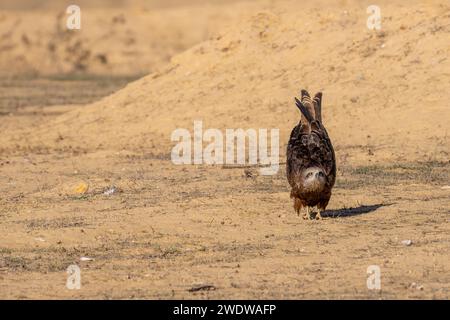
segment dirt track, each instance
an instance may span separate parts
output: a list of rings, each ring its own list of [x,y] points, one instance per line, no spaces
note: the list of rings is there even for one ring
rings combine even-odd
[[[386,3],[387,31],[373,35],[364,32],[365,7],[350,1],[345,11],[337,4],[320,13],[315,21],[304,19],[315,10],[314,4],[308,2],[304,12],[289,12],[290,7],[262,4],[260,12],[244,5],[242,23],[175,57],[166,65],[161,57],[155,72],[122,88],[136,76],[132,69],[126,77],[77,75],[64,78],[1,78],[0,87],[0,298],[38,299],[45,298],[145,298],[162,299],[185,298],[240,298],[311,299],[350,298],[389,299],[393,298],[448,299],[450,287],[450,199],[450,141],[447,132],[449,94],[448,85],[448,30],[450,15],[448,4],[441,2],[411,8]],[[177,127],[192,128],[192,121],[200,116],[208,127],[280,127],[282,163],[287,134],[298,119],[297,109],[288,103],[303,84],[325,91],[324,117],[335,146],[338,163],[338,176],[332,199],[322,221],[305,221],[294,214],[283,164],[276,176],[260,176],[256,167],[242,168],[199,165],[175,166],[170,160],[170,132]],[[74,263],[81,268],[81,290],[66,289],[66,268]],[[381,291],[367,290],[367,266],[378,265],[381,269]],[[197,284],[211,286],[192,293]],[[112,195],[103,194],[113,186],[118,190]],[[88,186],[87,192],[74,191],[84,184]],[[303,39],[307,50],[296,45]],[[91,257],[93,261],[80,261],[80,257]],[[153,66],[153,58],[142,62]]]

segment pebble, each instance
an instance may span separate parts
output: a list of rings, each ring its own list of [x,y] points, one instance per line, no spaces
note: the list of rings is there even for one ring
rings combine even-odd
[[[401,243],[406,246],[410,246],[412,243],[412,241],[410,240],[403,240]]]

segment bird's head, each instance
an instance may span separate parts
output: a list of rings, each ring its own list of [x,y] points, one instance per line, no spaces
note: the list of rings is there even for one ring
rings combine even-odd
[[[323,190],[326,184],[327,179],[326,176],[325,172],[322,168],[315,166],[308,168],[302,172],[302,179],[303,189],[308,192],[319,192]]]

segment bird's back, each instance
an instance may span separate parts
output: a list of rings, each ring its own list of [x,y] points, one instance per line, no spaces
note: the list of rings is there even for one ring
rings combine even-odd
[[[321,124],[318,130],[314,130],[309,133],[302,130],[304,125],[300,122],[292,131],[290,137],[287,148],[287,178],[292,188],[296,187],[296,176],[298,178],[302,171],[310,167],[322,167],[326,174],[329,188],[333,187],[335,180],[336,172],[335,157],[333,148],[331,142],[325,129]]]

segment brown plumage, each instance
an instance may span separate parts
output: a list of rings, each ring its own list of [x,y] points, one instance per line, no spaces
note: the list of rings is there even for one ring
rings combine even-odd
[[[295,126],[291,133],[287,148],[287,178],[291,187],[291,196],[294,200],[294,208],[298,215],[302,207],[306,208],[305,218],[310,219],[310,207],[317,206],[318,210],[316,218],[321,219],[320,212],[324,210],[328,204],[331,194],[332,188],[335,182],[336,172],[335,156],[332,144],[325,128],[322,122],[321,111],[322,93],[317,93],[312,101],[306,90],[301,90],[301,100],[295,98],[296,104],[301,112],[301,118],[299,124]]]

